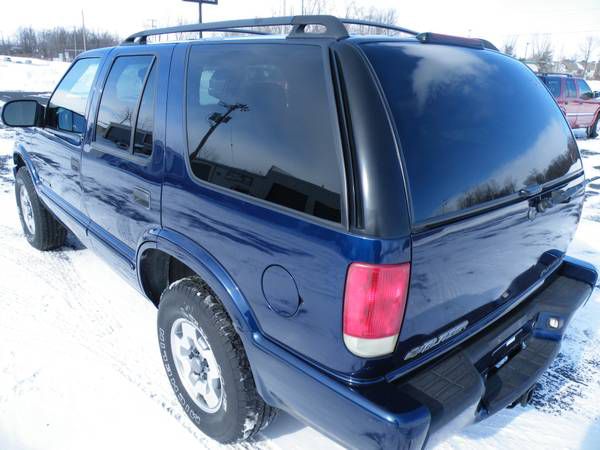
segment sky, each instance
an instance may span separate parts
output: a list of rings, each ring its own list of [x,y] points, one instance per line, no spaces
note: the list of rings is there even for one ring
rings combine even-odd
[[[486,38],[501,48],[507,40],[516,39],[517,56],[523,57],[526,50],[530,56],[535,43],[544,40],[546,36],[552,39],[557,57],[571,57],[580,53],[580,47],[586,36],[596,35],[600,42],[600,0],[480,0],[476,1],[458,0],[430,0],[422,1],[388,0],[320,0],[328,4],[328,12],[344,15],[347,4],[354,3],[362,7],[393,8],[398,12],[398,25],[417,30]],[[197,19],[197,4],[180,0],[25,0],[13,1],[5,0],[0,15],[0,36],[11,36],[18,27],[31,25],[35,28],[46,28],[56,26],[81,27],[81,15],[83,10],[87,28],[110,31],[122,37],[145,28],[174,25],[182,21],[191,21]],[[219,5],[203,5],[204,22],[208,21],[281,15],[285,4],[287,14],[300,13],[302,0],[219,0]],[[600,45],[592,59],[600,57]],[[315,0],[304,0],[306,6]]]

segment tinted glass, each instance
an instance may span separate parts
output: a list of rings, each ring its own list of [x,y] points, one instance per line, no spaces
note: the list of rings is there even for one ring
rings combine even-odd
[[[544,183],[581,169],[577,146],[558,106],[532,72],[520,62],[495,52],[458,47],[415,43],[371,43],[363,46],[381,82],[395,121],[406,163],[413,206],[413,220],[419,222],[447,214],[452,214],[512,194],[529,185]]]
[[[191,168],[197,178],[261,199],[332,221],[340,222],[341,167],[334,135],[336,129],[328,105],[325,74],[320,47],[305,45],[229,45],[193,46],[190,57],[187,87],[187,126]]]
[[[579,90],[579,97],[582,99],[590,99],[592,96],[592,91],[591,89],[585,80],[579,79],[578,78],[577,83]]]
[[[96,141],[103,144],[126,150],[130,148],[132,126],[139,99],[142,91],[147,72],[153,60],[153,56],[128,56],[117,58],[113,64],[104,87],[100,105],[96,127]]]
[[[568,79],[566,80],[567,92],[567,97],[571,98],[575,98],[577,97],[577,93],[575,83],[576,82],[572,79]]]
[[[84,133],[86,125],[85,117],[85,113],[87,101],[99,64],[99,58],[88,58],[76,61],[69,70],[60,83],[49,102],[46,114],[46,123],[47,127],[69,132]]]
[[[556,98],[560,97],[561,87],[561,78],[546,77],[542,79],[554,97]]]
[[[154,104],[157,66],[154,66],[151,71],[148,77],[142,98],[137,118],[133,152],[135,154],[150,155],[152,151],[154,118]]]

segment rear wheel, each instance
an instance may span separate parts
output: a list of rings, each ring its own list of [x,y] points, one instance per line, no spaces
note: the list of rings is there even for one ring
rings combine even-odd
[[[587,127],[586,133],[588,138],[596,138],[598,135],[598,129],[600,118],[600,114],[598,114],[598,116],[593,124],[588,128]]]
[[[223,443],[231,443],[249,438],[268,425],[274,417],[276,410],[265,403],[258,394],[242,343],[224,308],[210,288],[197,277],[187,277],[172,284],[163,293],[159,304],[158,325],[159,344],[163,362],[173,389],[184,410],[199,429],[209,436]]]
[[[17,173],[15,181],[15,188],[16,200],[20,219],[23,231],[29,243],[35,248],[42,251],[54,249],[63,245],[65,241],[67,232],[65,228],[42,203],[37,195],[29,173],[25,167],[21,167]]]

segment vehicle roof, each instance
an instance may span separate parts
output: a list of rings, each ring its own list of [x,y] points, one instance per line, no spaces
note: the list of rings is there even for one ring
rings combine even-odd
[[[83,52],[78,55],[76,59],[79,59],[89,57],[102,57],[109,53],[114,47],[104,47],[102,48],[94,49]]]

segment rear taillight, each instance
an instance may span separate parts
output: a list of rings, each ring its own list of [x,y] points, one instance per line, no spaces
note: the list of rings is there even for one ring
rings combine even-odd
[[[405,309],[410,276],[410,263],[395,265],[377,265],[362,263],[352,263],[349,268],[347,275],[344,300],[343,329],[345,346],[357,356],[366,357],[374,357],[392,353],[395,347],[403,320]]]

